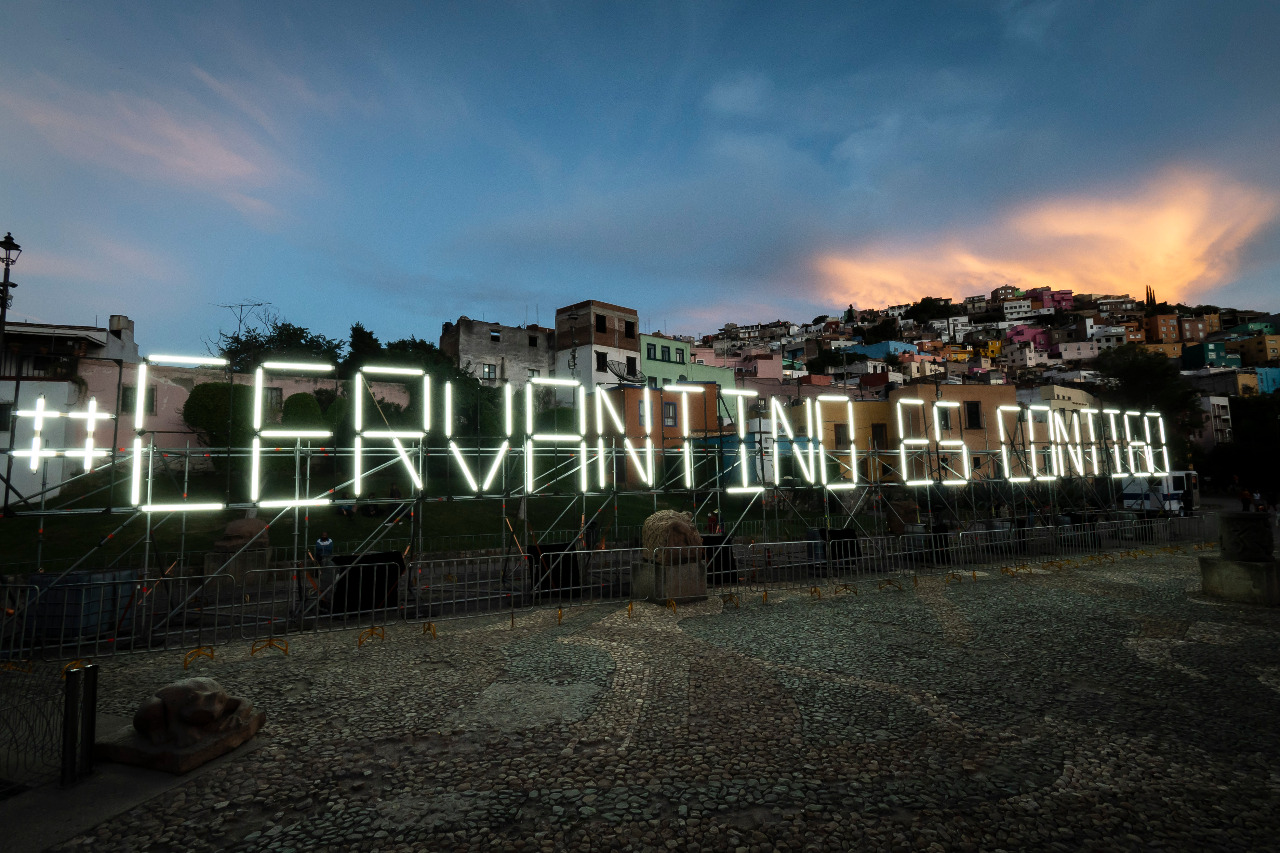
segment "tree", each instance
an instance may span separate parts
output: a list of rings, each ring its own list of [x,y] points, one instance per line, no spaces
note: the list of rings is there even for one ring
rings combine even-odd
[[[1241,486],[1261,489],[1270,501],[1274,501],[1280,478],[1280,455],[1275,452],[1275,435],[1280,429],[1280,392],[1246,397],[1231,397],[1229,402],[1233,429],[1231,441],[1217,444],[1209,454],[1204,465],[1205,471],[1221,490],[1231,482],[1232,475],[1238,476]]]
[[[897,340],[899,335],[898,328],[898,321],[892,317],[887,317],[866,330],[863,337],[866,344],[872,344],[890,340]]]
[[[1189,436],[1200,429],[1204,416],[1197,393],[1181,375],[1177,366],[1161,353],[1149,351],[1137,344],[1131,343],[1104,351],[1097,359],[1096,367],[1112,383],[1099,391],[1102,398],[1139,411],[1157,410],[1165,417],[1171,448],[1171,464],[1180,468],[1187,458]]]
[[[934,297],[925,297],[906,310],[904,317],[923,324],[929,320],[952,316],[957,313],[963,313],[962,309]]]
[[[377,362],[384,354],[383,346],[375,335],[364,327],[359,321],[351,325],[348,346],[348,354],[342,363],[342,376],[347,377],[353,376],[358,369],[368,364]]]
[[[455,434],[459,436],[496,436],[501,434],[503,421],[502,396],[499,389],[482,386],[477,378],[460,370],[449,357],[428,341],[411,337],[387,343],[385,349],[387,360],[397,366],[423,368],[432,376],[432,393],[431,406],[434,417],[440,418],[444,410],[444,385],[446,381],[453,383],[452,403]],[[409,411],[421,411],[421,385],[416,383],[406,383],[412,401]]]
[[[345,344],[283,320],[275,312],[264,312],[261,316],[261,325],[249,327],[239,332],[219,331],[217,342],[214,346],[218,353],[229,360],[232,372],[242,373],[251,371],[264,361],[275,359],[293,359],[335,364],[340,360]]]
[[[860,352],[851,352],[847,350],[824,349],[819,350],[815,357],[806,361],[806,368],[810,374],[826,374],[830,368],[841,367],[849,364],[868,360],[867,356]]]

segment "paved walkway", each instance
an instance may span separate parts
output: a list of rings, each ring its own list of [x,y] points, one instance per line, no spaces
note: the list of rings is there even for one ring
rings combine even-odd
[[[982,575],[878,589],[875,581],[820,599],[803,592],[680,608],[597,606],[520,615],[513,630],[506,621],[443,623],[437,640],[401,626],[359,649],[353,633],[296,638],[290,655],[248,656],[248,644],[226,647],[192,667],[267,710],[269,721],[255,748],[161,792],[135,780],[114,785],[121,813],[76,822],[78,792],[56,792],[25,812],[31,827],[46,819],[62,831],[58,850],[691,850],[912,849],[953,850],[1276,849],[1280,841],[1280,612],[1200,601],[1195,556],[1156,552],[1146,556],[1080,563],[1028,576]],[[103,660],[103,710],[126,716],[154,687],[183,675],[181,654]]]

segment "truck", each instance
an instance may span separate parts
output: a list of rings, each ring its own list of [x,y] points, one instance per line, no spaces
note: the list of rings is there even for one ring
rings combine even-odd
[[[1199,504],[1199,488],[1197,471],[1181,470],[1158,474],[1126,476],[1120,479],[1119,505],[1121,509],[1134,511],[1149,515],[1189,515]]]

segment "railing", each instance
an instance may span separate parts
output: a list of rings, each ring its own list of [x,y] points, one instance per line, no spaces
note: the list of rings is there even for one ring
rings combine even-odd
[[[31,583],[0,585],[0,664],[38,659],[67,660],[164,649],[200,650],[238,639],[252,641],[255,648],[287,645],[289,636],[357,628],[373,632],[393,622],[423,624],[424,630],[440,621],[553,607],[563,616],[565,609],[638,597],[632,581],[641,562],[690,567],[699,579],[704,572],[709,593],[727,596],[784,589],[818,590],[828,584],[900,583],[893,578],[1026,566],[1087,555],[1205,541],[1217,531],[1212,516],[1103,522],[1071,525],[855,537],[847,531],[824,531],[819,539],[775,542],[731,542],[649,553],[639,548],[593,549],[570,537],[522,552],[481,552],[406,562],[394,551],[363,558],[337,558],[353,565],[252,569],[241,573],[145,575],[135,568],[30,577]],[[661,590],[641,594],[664,599]]]

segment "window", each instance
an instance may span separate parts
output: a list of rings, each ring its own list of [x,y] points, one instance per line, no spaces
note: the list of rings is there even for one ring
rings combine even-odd
[[[538,335],[528,335],[528,343],[529,347],[534,348],[538,347]]]
[[[540,370],[535,368],[528,368],[528,377],[531,378],[540,377]]]
[[[267,387],[265,403],[268,411],[278,414],[282,413],[283,403],[283,392],[282,388],[276,387]],[[154,398],[149,405],[154,409]],[[148,393],[153,396],[152,389],[149,389]]]
[[[482,364],[481,379],[486,380],[495,380],[497,377],[497,364],[485,363]]]
[[[635,339],[635,322],[629,320],[624,322],[624,337],[630,339]]]
[[[682,348],[677,348],[675,352],[677,364],[678,363],[682,364],[685,363],[685,352]]]
[[[652,389],[658,389],[658,378],[652,375],[648,377],[648,387]]]
[[[628,376],[634,376],[637,372],[637,358],[630,356],[626,357],[626,368]]]
[[[606,317],[602,314],[595,314],[595,331],[598,333],[607,333]]]
[[[136,386],[126,385],[121,387],[121,415],[128,416],[136,411]],[[148,386],[147,391],[147,398],[144,402],[145,414],[152,415],[156,414],[155,400],[156,386]],[[273,401],[270,392],[273,390],[280,394],[280,389],[268,389],[268,401]],[[282,407],[282,402],[273,404]],[[3,424],[8,424],[6,419]]]
[[[872,441],[872,449],[884,449],[888,447],[888,433],[887,424],[883,423],[873,423],[871,439]]]
[[[647,413],[645,405],[645,401],[642,399],[638,401],[638,412],[639,424],[642,428],[646,426],[647,417]]]
[[[848,424],[836,423],[834,427],[835,446],[837,450],[849,449],[850,445],[850,439],[849,435]]]
[[[648,343],[646,346],[646,357],[651,360],[656,360],[657,354],[657,349],[656,344]]]
[[[982,424],[981,405],[980,401],[964,401],[964,427],[967,429],[982,429]]]
[[[663,427],[677,427],[677,404],[674,402],[663,402],[662,406],[663,416]]]
[[[5,433],[10,430],[14,405],[13,402],[0,402],[0,433]]]
[[[596,367],[595,365],[596,372],[603,373],[608,371],[607,358],[607,353],[598,351],[595,354]]]
[[[491,343],[499,343],[501,339],[501,334],[499,330],[493,330],[491,329],[489,334]]]
[[[661,347],[661,360],[665,362],[671,362],[671,348],[665,345]]]
[[[951,408],[937,408],[938,427],[944,431],[948,431],[952,429],[951,420]]]

